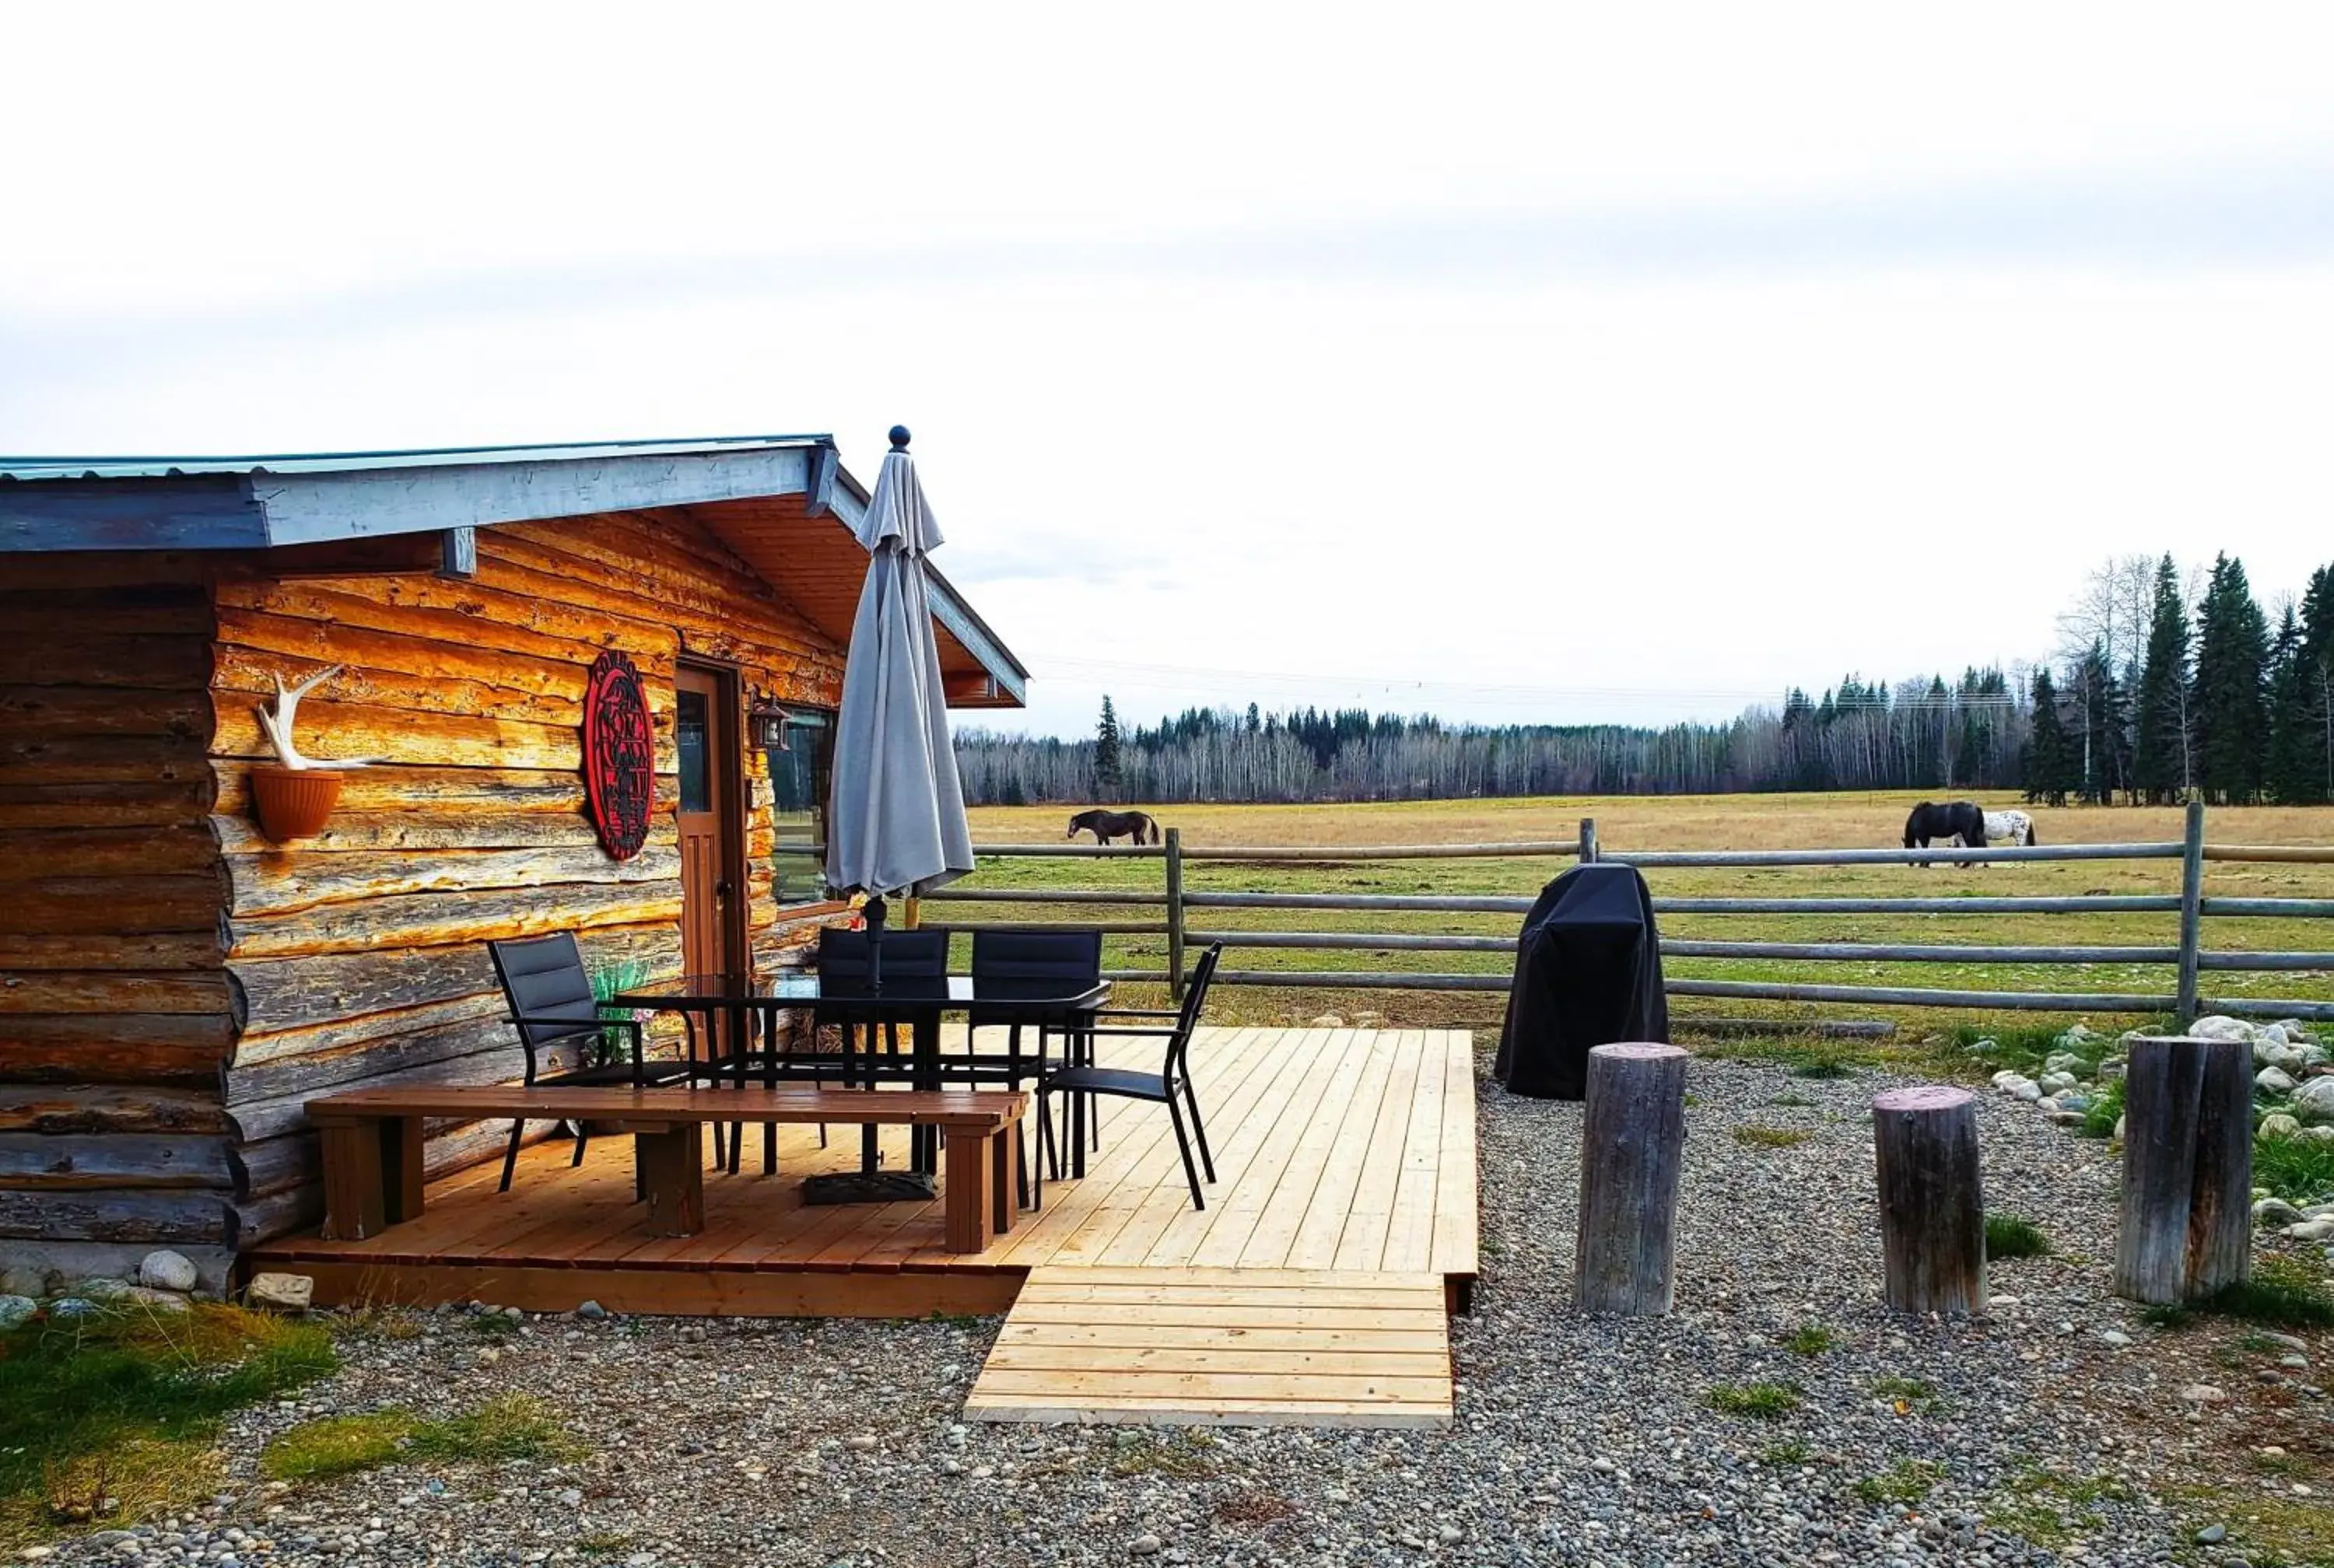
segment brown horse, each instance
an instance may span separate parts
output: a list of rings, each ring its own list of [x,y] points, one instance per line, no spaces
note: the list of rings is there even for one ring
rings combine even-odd
[[[1071,818],[1066,837],[1074,839],[1080,831],[1091,832],[1099,844],[1107,844],[1121,836],[1128,837],[1134,845],[1161,843],[1160,831],[1154,820],[1142,812],[1114,812],[1096,808],[1079,813]]]

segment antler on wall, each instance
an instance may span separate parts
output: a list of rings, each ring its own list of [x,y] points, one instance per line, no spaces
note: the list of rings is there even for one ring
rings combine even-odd
[[[279,673],[272,676],[276,691],[272,711],[264,699],[256,705],[258,719],[284,767],[293,770],[362,767],[372,759],[308,759],[298,751],[294,737],[299,701],[304,695],[342,671],[344,666],[335,665],[321,670],[286,689]]]

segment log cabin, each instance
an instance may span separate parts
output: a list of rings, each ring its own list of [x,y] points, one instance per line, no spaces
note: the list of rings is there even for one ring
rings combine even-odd
[[[320,1158],[301,1107],[309,1095],[362,1085],[516,1081],[523,1065],[483,943],[494,938],[572,928],[593,965],[631,980],[760,963],[834,918],[818,866],[827,735],[866,559],[852,533],[868,497],[824,435],[282,457],[0,459],[0,1266],[120,1275],[155,1246],[186,1254],[213,1290],[227,1286],[239,1253],[317,1220]],[[587,808],[583,734],[590,672],[611,654],[629,659],[643,688],[655,765],[645,841],[618,859]],[[279,842],[255,820],[252,780],[275,758],[261,719],[265,698],[338,666],[298,704],[296,746],[320,766],[353,760],[322,831]],[[950,707],[1018,707],[1027,671],[938,572],[931,593]],[[432,1177],[496,1153],[507,1124],[438,1128],[428,1148]]]

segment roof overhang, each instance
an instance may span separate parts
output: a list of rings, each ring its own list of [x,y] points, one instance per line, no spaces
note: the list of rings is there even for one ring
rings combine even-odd
[[[210,458],[0,458],[0,553],[139,551],[272,551],[294,561],[324,546],[426,534],[443,534],[447,562],[463,555],[473,528],[614,512],[687,507],[720,533],[727,504],[789,498],[797,517],[823,520],[825,527],[796,542],[828,557],[839,533],[853,550],[869,494],[841,465],[832,437],[815,435],[395,452]],[[943,674],[951,707],[1019,707],[1026,699],[1027,671],[943,575],[931,572],[930,603],[942,641]],[[785,564],[741,551],[748,564],[786,592]],[[805,607],[825,631],[847,644],[851,624]]]

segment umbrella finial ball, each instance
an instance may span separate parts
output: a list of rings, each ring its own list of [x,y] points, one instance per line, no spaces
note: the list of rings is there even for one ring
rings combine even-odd
[[[908,447],[911,438],[911,433],[908,428],[903,425],[893,425],[889,433],[889,438],[892,447],[895,450],[904,451]]]

